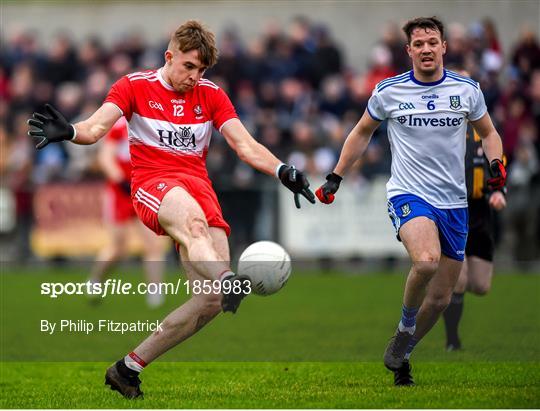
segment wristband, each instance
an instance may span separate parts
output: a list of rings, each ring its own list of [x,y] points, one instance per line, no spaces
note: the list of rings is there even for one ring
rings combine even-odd
[[[286,166],[286,164],[285,163],[282,163],[278,164],[278,165],[275,170],[275,175],[279,180],[280,176],[279,173],[282,166]]]
[[[74,125],[72,124],[69,125],[72,127],[73,131],[73,136],[70,140],[70,141],[75,142],[76,137],[77,135],[77,131]]]
[[[340,184],[343,179],[343,177],[342,177],[337,174],[333,172],[332,173],[327,175],[326,179],[328,180],[326,181],[334,182],[338,184]]]

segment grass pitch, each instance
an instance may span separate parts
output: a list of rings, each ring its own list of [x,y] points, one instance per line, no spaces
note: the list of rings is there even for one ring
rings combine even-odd
[[[223,315],[194,337],[165,355],[162,360],[151,365],[142,375],[144,400],[127,401],[103,385],[105,368],[144,338],[145,333],[114,335],[103,333],[81,333],[46,335],[39,331],[39,320],[67,318],[93,321],[103,318],[120,321],[161,318],[185,299],[186,295],[170,296],[165,307],[157,311],[147,311],[142,296],[106,299],[100,306],[92,306],[80,295],[53,300],[39,294],[42,281],[83,281],[82,269],[43,270],[37,275],[15,270],[1,276],[2,299],[0,345],[0,408],[536,408],[540,407],[540,275],[497,275],[491,294],[485,297],[466,296],[462,328],[463,352],[449,353],[444,352],[444,332],[441,323],[421,342],[413,356],[413,374],[418,386],[410,388],[393,388],[391,373],[384,369],[380,358],[399,318],[404,276],[383,273],[358,276],[310,274],[294,275],[283,291],[271,297],[249,297],[242,305],[237,315]],[[139,281],[138,273],[128,273],[124,277]]]
[[[397,388],[390,385],[390,374],[378,363],[309,363],[157,363],[144,372],[142,389],[145,393],[145,399],[127,400],[101,386],[106,363],[45,363],[39,364],[17,363],[8,365],[2,385],[3,398],[0,404],[3,408],[234,408],[485,408],[538,408],[540,371],[538,364],[508,363],[419,363],[415,368],[418,386]]]

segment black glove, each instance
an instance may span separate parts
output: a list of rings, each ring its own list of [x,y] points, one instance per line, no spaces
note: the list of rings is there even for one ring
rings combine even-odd
[[[118,183],[122,191],[127,194],[131,196],[131,186],[130,181],[126,180],[124,180],[119,183]]]
[[[335,194],[338,190],[341,182],[342,181],[342,177],[334,173],[330,173],[332,174],[327,175],[326,179],[327,181],[320,187],[316,190],[316,194],[318,198],[321,202],[325,204],[329,204],[333,202],[335,198]]]
[[[310,185],[306,177],[302,172],[297,170],[294,166],[290,166],[282,164],[277,173],[281,183],[294,193],[295,204],[297,208],[301,208],[299,197],[300,194],[304,196],[307,200],[313,204],[315,204],[315,197],[313,193],[309,188]]]
[[[37,149],[42,149],[50,143],[53,142],[60,142],[66,140],[72,140],[75,135],[75,131],[74,126],[67,122],[63,115],[49,104],[45,104],[45,109],[47,114],[33,113],[33,117],[26,122],[30,125],[36,128],[36,129],[28,131],[28,135],[32,137],[36,137],[41,139],[36,146]]]

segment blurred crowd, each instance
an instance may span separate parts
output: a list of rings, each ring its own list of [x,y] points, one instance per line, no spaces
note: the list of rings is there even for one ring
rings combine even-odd
[[[255,38],[244,38],[234,26],[217,35],[220,58],[218,64],[204,75],[226,90],[243,122],[256,138],[282,159],[313,175],[325,176],[336,163],[344,139],[363,113],[373,87],[381,80],[408,70],[410,65],[404,46],[406,41],[397,23],[388,23],[373,44],[368,62],[349,62],[343,48],[334,39],[330,28],[302,17],[296,17],[284,26],[269,20]],[[127,33],[116,41],[106,43],[96,35],[76,43],[68,33],[60,33],[44,45],[36,32],[26,31],[9,34],[4,40],[0,52],[0,128],[2,188],[14,194],[18,224],[6,230],[19,233],[23,258],[29,253],[27,236],[32,223],[32,196],[38,186],[52,182],[102,179],[95,157],[97,148],[70,144],[53,144],[40,151],[35,150],[27,132],[26,119],[46,102],[51,102],[71,121],[82,119],[99,107],[111,84],[127,72],[161,67],[168,39],[165,35],[160,45],[148,45],[138,32]],[[509,205],[503,224],[514,248],[514,257],[520,260],[538,258],[536,245],[540,243],[539,173],[540,141],[540,47],[536,33],[523,27],[519,39],[505,55],[494,22],[487,19],[468,26],[457,23],[447,23],[448,50],[444,64],[461,65],[481,84],[489,111],[504,142],[504,149],[509,161]],[[275,186],[238,160],[217,132],[208,155],[208,168],[221,199],[226,217],[234,228],[237,241],[247,243],[254,239],[253,227],[258,212],[271,197],[264,196],[264,190],[275,190]],[[366,154],[358,163],[354,175],[347,179],[367,185],[374,176],[390,174],[390,152],[384,123],[375,134]]]

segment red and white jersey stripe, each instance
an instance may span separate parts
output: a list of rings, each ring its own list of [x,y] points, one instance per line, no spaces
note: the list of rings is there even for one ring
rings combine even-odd
[[[219,130],[226,121],[238,117],[226,93],[214,83],[206,79],[201,79],[195,87],[186,93],[178,93],[162,78],[161,69],[131,73],[123,77],[114,84],[105,100],[116,105],[129,122],[129,141],[134,180],[143,179],[150,174],[167,172],[182,173],[207,177],[205,162],[213,127]]]

